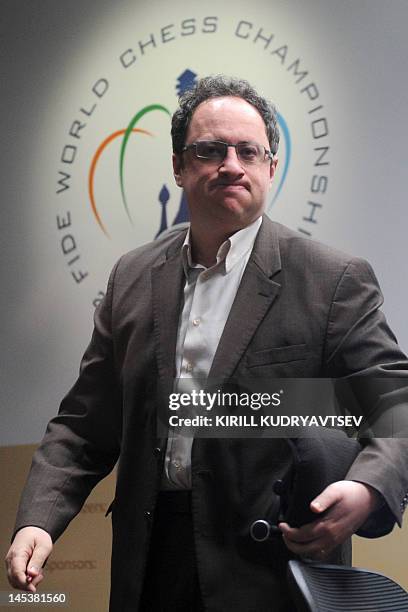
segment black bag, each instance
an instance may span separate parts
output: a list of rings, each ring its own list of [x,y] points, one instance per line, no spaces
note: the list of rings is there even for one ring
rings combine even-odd
[[[252,538],[257,541],[264,541],[276,533],[280,533],[277,524],[283,521],[294,527],[299,527],[316,519],[316,514],[311,511],[310,504],[329,484],[344,479],[348,471],[362,447],[359,441],[348,437],[342,430],[325,428],[320,428],[313,437],[291,438],[285,439],[291,450],[291,464],[282,479],[277,481],[273,485],[273,490],[280,498],[280,504],[277,516],[266,516],[258,519],[251,524],[250,531]]]

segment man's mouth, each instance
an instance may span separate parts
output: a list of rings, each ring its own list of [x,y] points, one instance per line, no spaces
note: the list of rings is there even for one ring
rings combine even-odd
[[[217,182],[214,187],[215,189],[219,189],[227,191],[234,191],[249,190],[249,189],[248,185],[241,183],[223,183]]]

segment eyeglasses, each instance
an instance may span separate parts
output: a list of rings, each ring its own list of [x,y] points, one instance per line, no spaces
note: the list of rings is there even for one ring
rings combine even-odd
[[[258,164],[263,162],[268,159],[273,160],[273,154],[264,147],[256,143],[248,142],[240,142],[236,144],[231,144],[220,141],[198,141],[183,147],[182,152],[193,149],[197,158],[219,163],[223,161],[227,155],[228,147],[234,147],[238,158],[243,164]]]

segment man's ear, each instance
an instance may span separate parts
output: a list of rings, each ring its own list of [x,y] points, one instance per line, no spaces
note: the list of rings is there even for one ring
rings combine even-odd
[[[182,155],[173,153],[172,157],[173,171],[176,184],[180,187],[183,187],[182,172],[183,167],[182,160]]]
[[[275,156],[270,165],[270,181],[271,185],[274,178],[276,169],[278,162],[278,157],[277,159]]]

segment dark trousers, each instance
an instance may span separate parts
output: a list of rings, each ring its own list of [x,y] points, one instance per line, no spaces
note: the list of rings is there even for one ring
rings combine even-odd
[[[189,492],[166,492],[160,492],[154,516],[153,528],[141,601],[139,612],[204,612],[199,588],[193,531],[191,504],[191,496]]]

